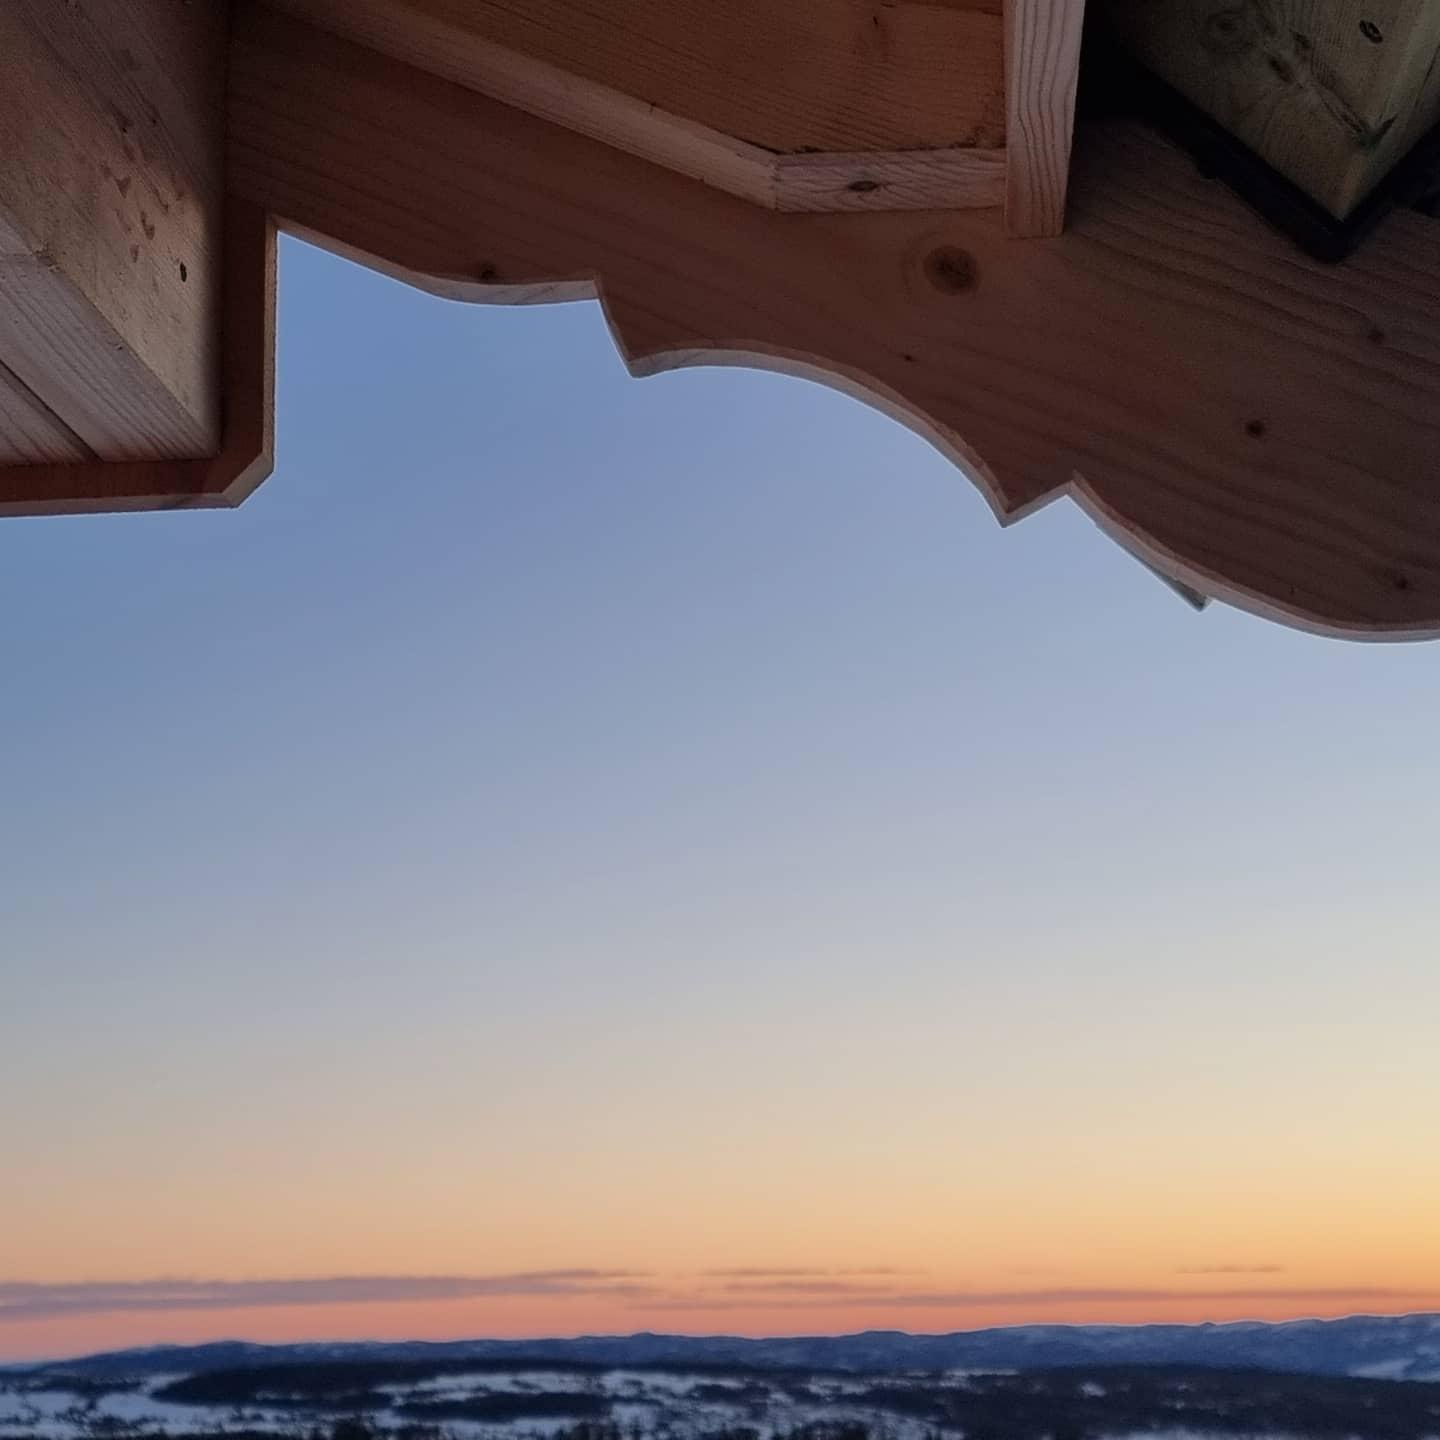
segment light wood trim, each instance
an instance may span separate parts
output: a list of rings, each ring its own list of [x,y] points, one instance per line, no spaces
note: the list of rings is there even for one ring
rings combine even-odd
[[[823,154],[783,156],[774,158],[774,208],[785,212],[806,213],[986,208],[1003,205],[1006,180],[1005,150],[958,148],[890,153]]]
[[[211,459],[122,462],[96,460],[0,466],[0,515],[29,515],[230,506],[240,503],[271,471],[273,452],[273,423],[275,279],[275,229],[264,209],[232,197],[225,206],[222,343],[223,377],[223,441],[218,454]]]
[[[618,345],[638,375],[688,364],[742,363],[802,374],[862,396],[927,436],[965,470],[1007,522],[1068,493],[1133,552],[1194,589],[1330,634],[1440,635],[1440,245],[1433,221],[1397,215],[1359,258],[1338,270],[1307,261],[1163,142],[1124,126],[1091,131],[1077,152],[1068,231],[1049,245],[1014,245],[996,212],[787,216],[767,212],[262,9],[246,16],[234,39],[229,177],[240,193],[321,242],[451,296],[518,301],[599,293]]]
[[[930,11],[944,26],[969,25],[982,40],[993,29],[997,50],[989,59],[952,46],[946,85],[959,93],[983,85],[968,120],[947,104],[928,124],[894,132],[872,114],[875,145],[860,145],[865,127],[852,117],[850,130],[833,120],[823,134],[851,141],[848,149],[775,148],[785,134],[783,112],[766,131],[770,146],[747,139],[744,87],[704,112],[735,127],[724,130],[597,78],[618,67],[627,50],[594,56],[581,43],[594,12],[545,0],[530,0],[518,7],[473,0],[275,0],[276,8],[454,83],[766,207],[798,212],[982,207],[1002,204],[1004,153],[1000,100],[999,27],[985,3]],[[683,37],[701,24],[721,33],[755,24],[750,12],[654,4],[652,0],[630,0],[602,29],[618,46],[631,10],[665,21],[674,31],[649,37],[657,50],[649,76],[667,75],[664,92],[682,104],[678,75],[695,71],[701,56],[687,53]],[[845,16],[854,9],[852,0],[807,0],[806,15]],[[714,44],[717,52],[738,51],[754,58],[765,37],[753,35]],[[841,38],[819,29],[807,43],[839,52]],[[893,26],[905,7],[888,7],[874,23]],[[872,76],[886,68],[879,58],[859,63],[861,75]],[[621,70],[616,78],[638,87],[644,70]],[[954,144],[954,131],[969,124],[968,143]],[[995,112],[988,126],[981,118],[988,108]],[[794,144],[809,132],[795,128]],[[915,142],[898,149],[899,137]]]
[[[185,7],[168,0],[89,0],[83,5],[17,0],[0,6],[0,364],[54,422],[55,443],[41,445],[47,459],[73,458],[76,443],[106,460],[211,454],[219,444],[219,235],[226,7],[217,0]],[[31,447],[42,431],[32,426],[0,439],[0,452]]]
[[[542,63],[578,82],[575,105],[600,92],[618,93],[776,154],[903,150],[961,145],[988,147],[1003,143],[1003,40],[998,0],[758,0],[457,0],[284,0],[290,13],[434,73],[458,80],[464,71],[489,76],[518,56]]]
[[[1063,230],[1085,0],[1004,0],[1007,152],[1006,225],[1015,237],[1057,236]]]
[[[461,0],[423,8],[401,0],[277,0],[276,8],[449,81],[760,204],[775,206],[775,153],[666,111],[642,99],[561,68],[556,64],[491,40],[481,26],[486,11],[469,9]]]

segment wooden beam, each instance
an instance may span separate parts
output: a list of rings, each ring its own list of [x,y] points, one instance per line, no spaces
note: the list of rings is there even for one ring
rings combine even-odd
[[[1426,0],[1184,0],[1183,4],[1156,5],[1149,0],[1105,0],[1104,13],[1135,55],[1335,216],[1344,219],[1440,117],[1440,4]]]
[[[226,201],[223,238],[224,270],[216,282],[224,297],[221,330],[223,380],[223,443],[214,458],[190,460],[105,461],[67,457],[45,463],[0,464],[0,515],[49,515],[161,509],[224,507],[239,504],[271,471],[273,452],[274,324],[275,312],[275,230],[264,210],[233,197]],[[4,427],[4,387],[0,384],[0,427]]]
[[[1085,0],[1005,0],[1005,75],[1007,152],[1006,226],[1015,237],[1057,236],[1063,230]]]
[[[218,0],[186,7],[171,0],[88,0],[84,6],[44,0],[11,0],[0,6],[0,367],[10,399],[0,403],[0,456],[66,460],[83,453],[115,460],[212,453],[219,441],[219,242],[226,10]]]
[[[1397,216],[1360,258],[1337,270],[1308,262],[1163,142],[1127,127],[1094,130],[1078,150],[1068,232],[1045,246],[1011,243],[996,212],[779,216],[260,8],[241,18],[232,56],[230,181],[240,193],[319,243],[449,295],[506,301],[599,294],[620,348],[637,374],[697,363],[746,363],[808,375],[860,395],[924,433],[968,472],[1005,521],[1068,493],[1134,553],[1190,587],[1330,634],[1440,636],[1440,231],[1419,216]]]
[[[762,205],[786,211],[948,208],[1000,205],[1004,191],[1004,114],[999,0],[954,0],[944,5],[872,4],[867,0],[737,0],[720,7],[694,0],[613,0],[599,8],[555,0],[279,0],[277,8],[413,66]]]

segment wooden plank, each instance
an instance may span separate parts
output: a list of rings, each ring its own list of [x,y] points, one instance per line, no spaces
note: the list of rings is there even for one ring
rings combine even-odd
[[[207,416],[205,423],[126,342],[126,331],[108,322],[83,288],[96,272],[80,272],[75,278],[43,250],[39,255],[0,258],[0,360],[96,455],[117,460],[140,454],[184,456],[212,449],[211,431],[217,397],[207,387],[188,392]],[[146,348],[154,348],[153,337],[161,325],[138,327]],[[145,306],[144,293],[134,298]]]
[[[931,148],[822,150],[810,145],[788,154],[746,141],[594,79],[562,68],[559,62],[507,47],[528,37],[511,11],[438,0],[277,0],[275,7],[443,78],[766,207],[798,212],[986,207],[1003,203],[1004,134],[997,126],[977,131],[978,143]],[[556,40],[563,31],[542,30],[551,57],[569,57],[570,49]],[[584,18],[570,7],[559,7],[557,18],[571,27]],[[961,66],[958,82],[962,87],[975,81]],[[998,29],[991,14],[980,29]],[[677,18],[667,7],[660,16],[668,22]],[[984,82],[998,93],[998,75]],[[988,15],[978,2],[971,15]],[[493,28],[507,43],[491,38]]]
[[[786,0],[730,0],[723,6],[704,0],[282,0],[288,11],[447,78],[463,81],[464,73],[485,77],[478,88],[507,83],[495,74],[519,55],[571,78],[577,108],[590,104],[588,87],[600,86],[656,109],[773,153],[880,151],[957,146],[996,147],[1004,142],[1002,35],[998,0],[884,0]],[[554,108],[565,100],[551,92],[538,101],[542,117],[569,124]],[[606,139],[604,118],[571,127]],[[496,97],[532,109],[514,90]],[[529,75],[510,83],[524,88]]]
[[[1056,236],[1063,230],[1085,0],[1005,0],[1005,67],[1007,146],[1006,224],[1011,234],[1018,237]]]
[[[1137,57],[1340,219],[1346,217],[1428,129],[1440,122],[1440,5],[1431,0],[1187,0],[1159,6],[1148,0],[1107,0],[1105,13]]]
[[[982,208],[1002,205],[1005,196],[1006,162],[1004,149],[957,148],[895,152],[826,153],[774,157],[773,207],[785,212],[819,213],[848,211]]]
[[[274,322],[275,316],[275,232],[264,210],[233,197],[225,202],[222,275],[217,278],[224,297],[221,333],[224,382],[224,439],[218,454],[209,459],[179,460],[53,462],[0,466],[0,515],[35,515],[228,506],[241,502],[270,473],[273,453]]]
[[[280,0],[278,8],[443,78],[762,205],[775,207],[775,153],[657,106],[649,100],[562,68],[544,47],[538,56],[511,47],[492,37],[486,23],[506,19],[504,11],[460,3],[423,6],[408,0]],[[508,40],[523,32],[513,16],[495,28]]]
[[[91,458],[86,446],[6,367],[0,364],[0,466],[13,466],[60,458],[78,461]]]
[[[620,348],[637,374],[697,363],[744,363],[806,375],[862,396],[922,432],[963,467],[1006,521],[1069,493],[1137,555],[1194,589],[1333,634],[1440,635],[1440,231],[1418,215],[1397,216],[1356,261],[1335,269],[1308,262],[1163,142],[1127,126],[1093,131],[1078,150],[1067,233],[1045,246],[1008,242],[998,213],[781,215],[745,203],[260,8],[238,24],[232,60],[229,180],[245,196],[321,242],[449,295],[516,301],[598,292]]]
[[[200,455],[214,451],[219,439],[218,334],[220,307],[218,266],[226,15],[223,3],[183,6],[171,0],[90,0],[84,5],[12,0],[0,6],[0,363],[96,456],[114,458]],[[56,444],[51,458],[73,458],[71,442]]]
[[[998,0],[966,0],[940,5],[890,0],[877,8],[860,0],[806,0],[782,7],[758,0],[720,7],[663,0],[613,0],[602,6],[554,0],[278,0],[278,8],[419,68],[762,205],[793,211],[942,208],[999,205],[1004,132]]]

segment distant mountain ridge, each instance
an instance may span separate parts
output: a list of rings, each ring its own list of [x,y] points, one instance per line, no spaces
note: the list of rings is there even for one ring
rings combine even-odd
[[[1027,1325],[941,1334],[874,1331],[838,1336],[766,1338],[666,1335],[645,1332],[624,1336],[584,1336],[566,1339],[307,1343],[275,1346],[234,1340],[191,1346],[158,1346],[8,1368],[13,1371],[107,1378],[188,1374],[247,1366],[329,1361],[442,1360],[580,1362],[603,1367],[719,1365],[874,1373],[951,1370],[1018,1370],[1071,1365],[1187,1365],[1403,1380],[1440,1380],[1440,1313],[1397,1316],[1353,1316],[1330,1320],[1137,1325]]]

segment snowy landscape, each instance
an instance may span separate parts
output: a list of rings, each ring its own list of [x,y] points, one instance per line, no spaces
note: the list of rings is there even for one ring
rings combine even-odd
[[[881,1332],[858,1336],[763,1340],[638,1335],[561,1341],[260,1345],[231,1343],[139,1350],[0,1369],[0,1440],[160,1440],[164,1437],[226,1436],[233,1440],[522,1440],[1122,1440],[1128,1437],[1295,1437],[1299,1440],[1440,1440],[1440,1316],[1413,1316],[1267,1325],[1092,1327],[1034,1326],[933,1337]],[[920,1363],[944,1354],[949,1363]]]

